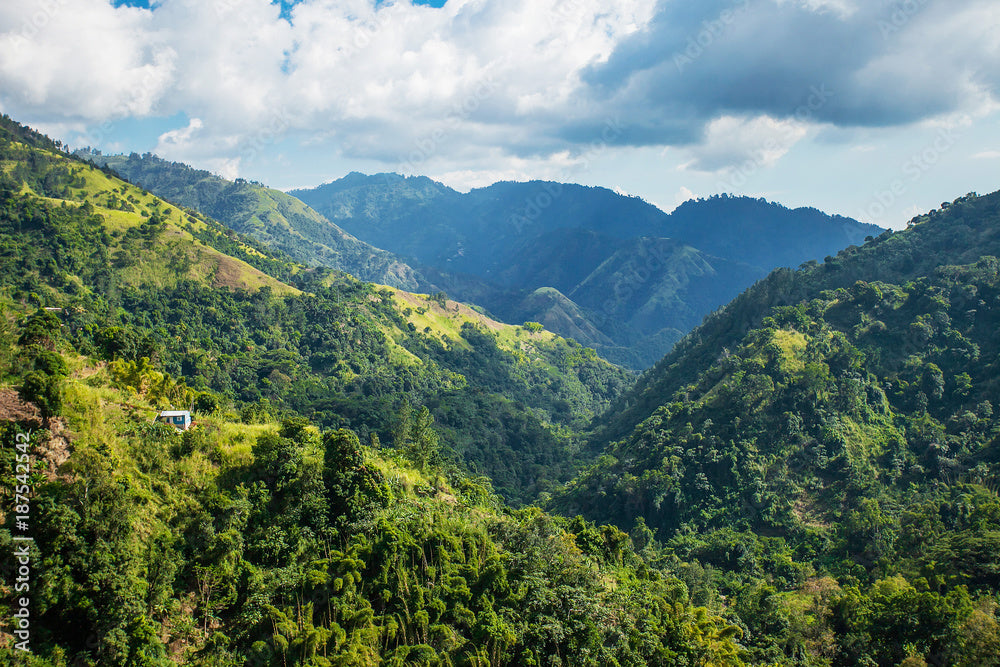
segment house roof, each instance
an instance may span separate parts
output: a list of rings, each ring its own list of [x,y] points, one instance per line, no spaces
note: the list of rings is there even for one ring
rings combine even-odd
[[[161,411],[158,415],[162,417],[183,416],[189,416],[190,412],[185,410],[186,411],[174,410],[167,411]]]

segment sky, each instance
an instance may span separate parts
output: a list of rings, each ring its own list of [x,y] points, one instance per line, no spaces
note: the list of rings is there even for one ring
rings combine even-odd
[[[761,197],[793,207],[807,206],[899,229],[913,216],[972,191],[983,194],[1000,189],[1000,7],[995,0],[390,0],[21,0],[0,4],[0,111],[75,147],[91,146],[107,153],[151,152],[232,178],[241,177],[282,189],[317,186],[353,171],[426,175],[462,191],[501,180],[545,179],[602,186],[645,199],[669,211],[687,199],[726,192]]]

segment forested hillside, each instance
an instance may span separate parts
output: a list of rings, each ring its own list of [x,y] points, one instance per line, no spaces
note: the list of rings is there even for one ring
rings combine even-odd
[[[130,372],[161,371],[244,412],[247,422],[288,411],[308,416],[322,427],[351,426],[365,439],[403,445],[399,424],[427,409],[424,419],[436,419],[441,439],[438,456],[451,457],[464,469],[489,475],[499,491],[514,503],[528,502],[558,479],[566,479],[577,464],[582,431],[630,382],[630,374],[599,359],[593,351],[544,331],[503,325],[437,294],[420,296],[366,283],[328,269],[308,269],[192,211],[180,209],[60,151],[47,140],[5,120],[0,158],[3,162],[2,265],[0,280],[6,299],[26,309],[41,306],[62,308],[62,321],[74,346],[85,354],[126,364]]]
[[[17,307],[5,309],[0,340],[3,457],[5,470],[13,471],[20,442],[31,455],[31,474],[3,476],[0,545],[9,555],[31,538],[27,560],[0,560],[0,585],[6,599],[28,561],[30,589],[20,588],[19,599],[29,599],[30,626],[18,626],[9,614],[0,619],[0,662],[45,667],[72,665],[309,665],[313,666],[542,664],[569,659],[575,664],[739,664],[739,628],[703,607],[693,606],[681,581],[645,565],[624,532],[554,517],[535,509],[509,510],[485,481],[429,461],[418,443],[434,434],[425,421],[411,425],[412,446],[388,449],[361,443],[355,431],[343,428],[318,429],[302,416],[287,416],[279,422],[258,414],[251,424],[239,411],[215,408],[212,393],[195,395],[196,424],[185,433],[153,420],[159,408],[190,391],[160,371],[118,360],[109,363],[82,355],[57,316],[42,310],[16,321]],[[30,627],[30,655],[14,649],[16,628]],[[15,508],[31,521],[14,524]],[[31,488],[29,502],[13,498]]]
[[[32,657],[14,652],[13,622],[0,625],[0,656],[33,665],[742,665],[1000,665],[1000,501],[996,468],[1000,461],[1000,195],[969,195],[818,263],[774,272],[707,319],[629,390],[630,374],[534,322],[506,326],[440,293],[425,295],[369,284],[331,269],[312,267],[66,154],[61,146],[3,117],[0,130],[0,410],[4,443],[30,442],[32,474],[4,476],[0,547],[9,554],[30,535]],[[588,322],[570,299],[551,287],[530,294],[583,331]],[[153,420],[163,408],[192,409],[196,426],[183,433]],[[656,242],[692,266],[701,254],[680,242]],[[0,585],[9,598],[16,578],[13,559],[0,565]],[[17,517],[21,485],[30,488],[29,523]],[[20,451],[5,445],[5,466],[14,472]],[[615,262],[602,264],[606,281],[619,274]],[[654,243],[620,254],[626,261]]]
[[[463,194],[425,177],[351,174],[331,184],[292,193],[321,212],[284,193],[242,180],[232,183],[209,173],[150,155],[108,155],[78,150],[78,156],[111,168],[159,196],[201,212],[307,265],[338,268],[364,280],[415,290],[443,291],[464,301],[480,304],[501,320],[514,323],[533,321],[595,349],[603,356],[629,368],[647,368],[705,316],[777,266],[791,266],[832,253],[881,229],[810,209],[789,210],[762,200],[726,197],[687,203],[670,216],[648,203],[603,189],[555,183],[502,183]]]
[[[4,439],[0,545],[8,555],[29,536],[30,588],[19,588],[31,621],[0,620],[0,654],[5,665],[207,665],[554,664],[740,664],[739,627],[691,601],[681,581],[645,565],[627,535],[617,529],[549,516],[536,509],[512,510],[473,469],[485,470],[515,500],[570,469],[577,429],[618,394],[629,377],[582,348],[540,329],[503,326],[439,295],[423,296],[366,284],[340,273],[306,269],[192,211],[175,207],[63,153],[60,146],[4,117],[0,125],[0,430]],[[183,432],[153,420],[160,409],[192,408],[196,424]],[[19,560],[2,559],[0,589],[12,594]],[[15,630],[30,627],[31,655],[17,651]]]
[[[995,612],[1000,583],[1000,503],[996,465],[1000,462],[1000,237],[1000,192],[982,197],[972,194],[912,220],[908,230],[886,234],[800,271],[778,271],[711,317],[653,369],[610,412],[595,445],[605,450],[600,462],[556,495],[549,507],[632,529],[639,520],[709,595],[724,596],[747,624],[752,660],[788,664],[948,664],[1000,665],[1000,635]]]

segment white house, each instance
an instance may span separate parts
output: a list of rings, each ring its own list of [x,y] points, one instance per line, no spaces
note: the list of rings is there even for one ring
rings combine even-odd
[[[173,426],[178,429],[183,430],[187,430],[190,426],[192,422],[190,412],[186,410],[170,410],[159,412],[158,420]]]

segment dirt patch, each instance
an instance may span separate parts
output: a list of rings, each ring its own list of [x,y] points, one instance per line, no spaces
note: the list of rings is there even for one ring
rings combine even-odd
[[[50,419],[49,428],[50,438],[45,442],[35,443],[35,449],[39,463],[44,462],[46,477],[51,481],[59,476],[58,470],[69,458],[72,451],[71,436],[65,419],[61,418]],[[36,465],[37,469],[41,469],[41,465]]]
[[[0,420],[22,422],[41,426],[41,414],[38,408],[34,404],[25,402],[21,399],[16,390],[10,389],[0,389]]]
[[[227,258],[219,258],[214,281],[214,286],[247,290],[248,285],[242,270],[242,266],[236,262]]]
[[[0,389],[0,420],[19,422],[34,431],[31,437],[32,452],[36,455],[36,469],[42,471],[50,481],[58,476],[58,469],[69,459],[72,449],[72,440],[66,420],[62,418],[50,419],[45,432],[49,436],[43,441],[35,434],[44,426],[40,411],[34,404],[23,401],[14,389]]]

